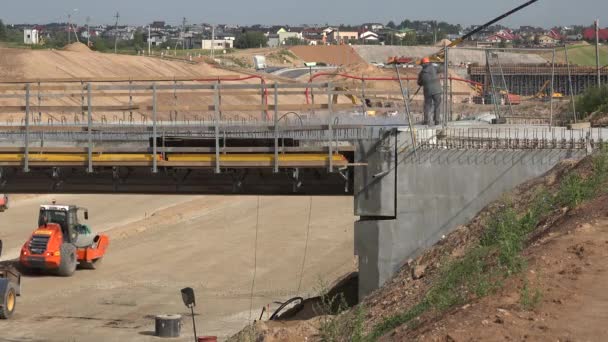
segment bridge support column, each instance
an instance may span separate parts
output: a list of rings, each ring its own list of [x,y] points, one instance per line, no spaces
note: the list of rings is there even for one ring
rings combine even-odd
[[[559,150],[547,149],[501,150],[426,149],[418,150],[417,157],[412,154],[409,132],[399,132],[394,131],[386,134],[382,140],[374,143],[361,142],[358,147],[356,161],[369,164],[364,168],[357,168],[355,172],[355,215],[360,216],[360,221],[355,223],[355,251],[359,259],[359,295],[361,299],[390,279],[408,259],[415,257],[459,225],[466,223],[488,204],[523,182],[546,173],[561,160],[568,158],[582,158],[585,154],[584,150]]]

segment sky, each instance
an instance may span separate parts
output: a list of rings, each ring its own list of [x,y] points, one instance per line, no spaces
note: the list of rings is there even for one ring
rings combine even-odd
[[[398,23],[404,19],[417,20],[437,20],[467,26],[473,24],[481,24],[527,1],[528,0],[437,0],[433,1],[417,0],[281,0],[218,0],[214,1],[204,0],[34,0],[26,1],[0,0],[0,19],[9,24],[26,23],[36,24],[67,21],[67,13],[79,9],[73,15],[74,21],[84,25],[87,16],[91,18],[91,24],[113,24],[116,12],[120,12],[120,22],[135,25],[144,25],[154,20],[163,20],[171,24],[179,24],[185,16],[189,23],[234,24],[244,25],[257,24],[357,24],[368,22],[376,22],[387,23],[390,19]],[[591,25],[594,19],[599,19],[602,27],[608,26],[608,0],[541,0],[500,23],[512,27],[527,25],[547,27],[576,24]]]

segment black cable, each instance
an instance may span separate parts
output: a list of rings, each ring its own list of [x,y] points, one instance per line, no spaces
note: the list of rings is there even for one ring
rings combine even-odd
[[[260,205],[261,199],[258,195],[257,205],[256,224],[255,232],[254,255],[254,270],[251,287],[250,294],[250,304],[249,317],[249,321],[251,321],[251,317],[253,308],[253,300],[255,284],[256,277],[257,271],[257,257],[258,235],[259,227]]]
[[[311,225],[312,203],[313,198],[312,196],[310,197],[309,208],[308,219],[306,235],[305,241],[305,245],[303,258],[301,266],[299,283],[298,285],[297,292],[296,292],[299,296],[300,292],[302,283],[305,264],[307,257],[307,252],[309,241],[310,231]]]

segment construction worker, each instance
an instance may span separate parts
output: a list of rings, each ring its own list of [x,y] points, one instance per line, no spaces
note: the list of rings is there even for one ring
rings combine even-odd
[[[427,56],[421,60],[422,68],[418,78],[418,85],[424,88],[424,124],[431,126],[441,124],[441,112],[442,90],[437,68],[430,60]]]

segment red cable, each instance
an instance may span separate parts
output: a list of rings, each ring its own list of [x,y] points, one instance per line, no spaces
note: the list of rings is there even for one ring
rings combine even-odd
[[[309,82],[309,86],[317,77],[328,76],[337,76],[349,79],[364,81],[399,81],[399,78],[395,77],[362,77],[348,74],[340,73],[325,73],[321,72],[323,73],[318,73],[310,77]],[[450,81],[451,80],[468,83],[478,86],[484,86],[481,83],[465,79],[453,77],[449,77]],[[306,100],[306,104],[309,104],[309,93],[310,87],[307,87],[305,92]],[[417,80],[417,78],[413,77],[402,77],[401,80]]]

